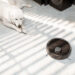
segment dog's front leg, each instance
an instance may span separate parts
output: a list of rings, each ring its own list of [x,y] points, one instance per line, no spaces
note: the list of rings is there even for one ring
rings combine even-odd
[[[25,1],[23,0],[8,0],[8,2],[12,5],[14,5],[22,9],[22,8],[27,7],[29,7],[27,8],[33,7]]]
[[[21,9],[23,9],[25,7],[29,8],[33,7],[29,4],[23,4],[25,3],[21,4],[16,5]]]
[[[19,8],[23,9],[22,8],[26,7],[31,8],[32,6],[30,4],[23,0],[16,0],[16,4]]]

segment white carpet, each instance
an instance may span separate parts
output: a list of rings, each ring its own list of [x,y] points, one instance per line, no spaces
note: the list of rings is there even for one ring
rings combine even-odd
[[[25,29],[28,34],[27,35],[21,34],[15,31],[5,27],[1,25],[0,28],[0,75],[75,75],[75,6],[73,6],[70,8],[62,12],[58,11],[52,7],[48,5],[48,6],[41,5],[43,6],[41,6],[34,2],[30,0],[27,1],[31,4],[32,4],[33,7],[31,8],[24,8],[25,18],[26,18],[25,23]],[[50,56],[46,56],[47,54],[46,49],[46,45],[48,41],[56,37],[60,37],[67,40],[71,45],[72,49],[72,52],[69,58],[69,59],[63,60],[61,61],[52,59]],[[70,58],[72,60],[69,60]]]

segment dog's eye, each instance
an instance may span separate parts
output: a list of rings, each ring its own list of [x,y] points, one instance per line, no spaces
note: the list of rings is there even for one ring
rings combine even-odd
[[[19,19],[22,20],[22,18]]]

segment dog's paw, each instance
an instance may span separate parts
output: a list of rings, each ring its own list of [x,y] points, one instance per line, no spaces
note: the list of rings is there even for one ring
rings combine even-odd
[[[19,6],[22,10],[25,6],[26,7],[31,8],[33,6],[29,4],[23,4]]]

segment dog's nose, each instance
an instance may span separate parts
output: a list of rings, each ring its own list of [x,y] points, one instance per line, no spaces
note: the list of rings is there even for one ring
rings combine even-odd
[[[22,28],[20,24],[18,27],[18,28]]]

